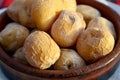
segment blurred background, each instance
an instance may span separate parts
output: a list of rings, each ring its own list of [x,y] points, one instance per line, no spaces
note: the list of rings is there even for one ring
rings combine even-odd
[[[108,0],[106,1],[110,1],[115,3],[119,5],[120,5],[120,0]]]
[[[0,8],[3,8],[8,6],[15,0],[0,0]],[[110,1],[118,5],[120,5],[120,0],[108,0],[106,1]]]

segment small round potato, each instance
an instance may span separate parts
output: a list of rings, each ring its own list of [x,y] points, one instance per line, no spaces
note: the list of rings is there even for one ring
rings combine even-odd
[[[25,57],[24,48],[22,47],[18,49],[17,49],[13,56],[14,59],[19,62],[24,64],[28,64],[28,63]]]
[[[0,33],[0,43],[3,47],[4,48],[6,49],[4,50],[11,51],[15,51],[23,45],[24,41],[29,34],[29,30],[25,27],[17,23],[9,23]]]
[[[88,28],[99,27],[104,29],[108,29],[105,31],[109,31],[113,36],[116,41],[116,32],[114,28],[114,26],[112,22],[103,17],[95,17],[97,18],[93,18],[90,22],[89,21]]]
[[[30,65],[32,65],[34,67],[41,69],[46,69],[48,68],[56,62],[60,56],[60,49],[59,47],[55,42],[46,32],[40,31],[35,31],[31,33],[26,39],[24,45],[25,52],[25,56]]]
[[[77,8],[76,1],[77,0],[35,0],[35,2],[33,3],[31,11],[31,15],[38,29],[44,31],[48,31],[49,30],[56,19],[61,11],[62,10],[67,10],[76,11],[76,6]]]
[[[77,12],[82,14],[86,22],[86,24],[88,24],[90,20],[96,17],[102,16],[101,15],[101,13],[95,8],[91,6],[87,5],[78,5],[77,8]]]
[[[35,26],[35,25],[31,17],[29,7],[27,6],[30,6],[30,3],[33,3],[31,2],[35,0],[29,0],[29,2],[28,4],[28,0],[27,1],[25,0],[15,0],[7,9],[8,16],[14,21],[20,23],[22,25],[26,26],[27,27],[34,28]]]
[[[114,38],[110,32],[106,30],[101,27],[91,27],[93,28],[89,28],[84,31],[79,37],[77,41],[77,43],[76,47],[78,52],[85,61],[86,59],[86,62],[91,63],[99,59],[104,56],[105,56],[111,52],[113,50],[115,42]]]
[[[75,51],[71,49],[61,49],[61,55],[59,59],[57,61],[54,66],[54,69],[63,70],[75,69],[83,67],[86,65],[84,60],[79,56],[81,55],[77,55],[79,54]]]
[[[85,23],[82,17],[81,19],[77,14],[76,12],[65,10],[63,10],[58,18],[53,25],[51,29],[51,34],[54,40],[62,47],[69,47],[74,45],[75,44],[78,37],[81,32],[82,34],[82,32],[85,28]]]

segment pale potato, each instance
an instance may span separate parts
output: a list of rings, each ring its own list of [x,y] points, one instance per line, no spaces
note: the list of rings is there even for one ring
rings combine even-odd
[[[35,0],[35,1],[32,6],[31,13],[31,15],[34,21],[37,26],[38,29],[44,31],[48,31],[58,16],[62,9],[63,10],[67,10],[76,11],[76,6],[77,8],[76,1],[77,0]]]
[[[110,53],[113,49],[115,44],[115,40],[111,33],[110,32],[106,30],[101,27],[91,27],[93,28],[89,28],[84,31],[79,37],[77,41],[77,43],[76,47],[78,52],[85,61],[86,59],[86,62],[91,63],[92,63],[105,56]]]
[[[10,51],[15,51],[23,45],[24,41],[29,34],[29,30],[25,27],[17,23],[9,23],[0,33],[0,43],[5,50]]]
[[[40,31],[35,31],[33,32],[29,35],[25,41],[24,46],[23,46],[25,50],[25,56],[30,65],[31,65],[36,68],[42,69],[46,69],[48,68],[56,62],[60,56],[60,49],[59,47],[55,42],[46,32]]]
[[[25,57],[24,48],[22,47],[18,49],[17,49],[14,54],[13,57],[15,60],[19,62],[24,64],[28,64],[28,63]]]
[[[103,17],[95,17],[97,18],[93,18],[88,25],[88,28],[99,27],[104,29],[108,29],[105,31],[109,31],[113,36],[116,41],[116,31],[115,31],[113,23],[107,19]]]
[[[78,54],[75,50],[71,49],[61,49],[61,55],[59,59],[57,61],[54,66],[54,69],[61,70],[66,70],[73,69],[77,69],[85,66],[86,65],[84,60],[79,56],[81,55],[78,55]]]
[[[65,10],[63,10],[58,18],[52,26],[51,30],[51,34],[54,40],[62,47],[69,47],[74,45],[75,44],[78,37],[80,33],[82,33],[86,26],[85,27],[85,22],[82,17],[81,19],[76,12]]]
[[[27,1],[29,0],[25,1],[27,0],[15,0],[7,9],[7,13],[10,18],[14,21],[19,23],[25,26],[30,28],[34,28],[35,26],[35,25],[32,19],[30,13],[30,9],[28,8],[32,5],[29,4],[31,3],[35,0],[32,1],[32,0]]]
[[[88,5],[80,4],[82,5],[78,5],[77,8],[77,12],[82,14],[86,22],[87,25],[91,19],[101,16],[101,15],[100,11],[93,7]]]

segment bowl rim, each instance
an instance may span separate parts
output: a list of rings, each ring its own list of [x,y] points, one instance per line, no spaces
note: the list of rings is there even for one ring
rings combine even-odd
[[[116,42],[116,45],[112,52],[98,61],[92,64],[86,66],[82,68],[77,69],[63,70],[42,70],[35,68],[24,65],[20,63],[19,63],[12,58],[13,57],[8,56],[4,50],[3,50],[1,46],[0,48],[0,59],[1,61],[9,66],[14,69],[20,72],[30,75],[40,77],[49,78],[53,78],[50,76],[53,76],[55,78],[66,78],[80,76],[80,75],[83,76],[83,75],[88,76],[86,75],[91,76],[89,75],[92,71],[94,74],[94,71],[99,70],[99,71],[106,66],[110,64],[111,64],[113,65],[108,68],[111,69],[120,59],[119,60],[120,56],[120,31],[118,31],[117,30],[118,36],[118,38]],[[98,5],[101,6],[101,10],[103,8],[105,8],[113,14],[111,15],[113,15],[116,22],[117,23],[113,25],[117,25],[117,29],[119,29],[120,30],[120,18],[117,17],[120,17],[116,12],[109,7],[101,3],[94,0],[88,0],[90,1],[86,0],[82,1],[82,0],[81,1],[77,0],[77,2],[83,2],[87,4],[88,5],[92,4],[93,3]],[[96,74],[100,74],[97,77],[101,75],[103,72],[99,73]]]

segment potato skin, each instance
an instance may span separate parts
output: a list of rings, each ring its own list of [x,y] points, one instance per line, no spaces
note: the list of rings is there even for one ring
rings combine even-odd
[[[63,48],[61,49],[61,53],[60,57],[54,65],[54,69],[59,70],[64,70],[75,69],[83,67],[86,65],[85,62],[76,51],[72,49],[67,49]]]
[[[81,19],[77,14],[76,12],[65,10],[63,10],[58,18],[52,26],[51,30],[51,34],[54,40],[62,47],[70,47],[74,45],[75,44],[78,37],[80,33],[82,33],[86,26],[85,27],[85,23],[82,17]]]
[[[31,3],[35,0],[15,0],[7,9],[7,13],[10,18],[14,21],[20,23],[20,24],[30,28],[35,28],[35,25],[31,17],[30,11],[29,7],[31,6],[30,3]]]
[[[82,5],[78,5],[77,8],[77,12],[82,14],[86,22],[87,25],[91,19],[98,17],[102,16],[101,15],[100,11],[93,7],[88,5],[80,4]]]
[[[116,31],[115,31],[113,23],[107,19],[103,17],[95,17],[97,18],[93,18],[90,22],[89,21],[88,28],[99,27],[105,29],[105,30],[110,32],[113,36],[116,41]]]
[[[84,31],[79,37],[77,41],[76,47],[78,52],[85,61],[86,59],[86,62],[91,63],[92,63],[105,56],[110,53],[113,49],[115,44],[115,42],[114,38],[110,32],[106,30],[101,27],[91,27],[93,28],[89,28]]]
[[[15,51],[23,45],[24,41],[29,34],[29,30],[25,27],[17,23],[16,23],[12,22],[14,23],[9,23],[0,33],[0,43],[5,50],[13,52]]]
[[[20,62],[20,63],[28,65],[28,63],[25,57],[24,48],[22,47],[18,49],[17,49],[14,54],[13,57],[16,61]]]
[[[38,29],[44,31],[48,31],[49,30],[51,26],[54,22],[58,16],[61,10],[66,9],[64,10],[68,9],[66,10],[76,11],[76,0],[35,0],[35,1],[32,6],[31,13],[32,17],[34,21],[37,26]]]
[[[46,32],[40,31],[35,31],[33,32],[29,35],[25,41],[24,46],[25,52],[25,56],[30,65],[32,65],[34,67],[41,69],[46,69],[50,67],[50,66],[56,62],[60,55],[60,49],[59,47],[54,41]]]

